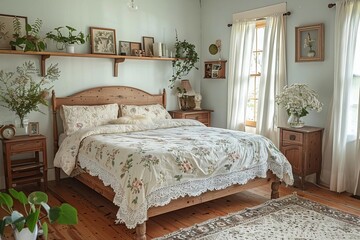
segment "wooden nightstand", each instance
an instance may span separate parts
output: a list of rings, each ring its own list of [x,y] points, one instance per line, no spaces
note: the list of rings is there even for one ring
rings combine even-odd
[[[207,110],[203,109],[205,110],[189,110],[185,111],[181,110],[177,110],[169,111],[169,112],[173,119],[174,118],[181,119],[192,119],[197,120],[201,122],[207,126],[210,126],[211,124],[211,112],[213,112],[213,110]]]
[[[47,187],[47,164],[46,137],[42,135],[30,136],[25,135],[23,136],[16,136],[10,140],[6,140],[2,139],[3,152],[4,160],[4,167],[6,186],[7,190],[15,185],[29,183],[36,183],[40,184],[42,179],[44,184],[45,191]],[[33,153],[35,157],[24,159],[11,160],[11,156],[22,153]],[[42,152],[42,158],[39,157],[40,152]]]
[[[320,178],[322,157],[322,140],[323,128],[304,126],[306,127],[300,128],[294,128],[280,127],[280,151],[284,154],[291,164],[292,166],[293,173],[301,178],[301,187],[303,190],[304,186],[305,177],[310,174],[316,173],[316,182],[318,183]]]

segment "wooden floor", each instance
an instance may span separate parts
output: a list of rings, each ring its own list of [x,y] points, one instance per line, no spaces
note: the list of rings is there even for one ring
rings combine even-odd
[[[117,207],[113,204],[83,184],[73,179],[67,179],[61,181],[60,185],[56,185],[55,182],[50,182],[48,192],[50,206],[58,205],[62,202],[67,202],[77,208],[79,216],[79,222],[76,226],[50,225],[49,230],[49,239],[99,240],[110,239],[133,239],[134,234],[134,230],[129,230],[122,224],[118,225],[114,223]],[[267,185],[228,197],[180,210],[154,217],[147,221],[147,230],[148,240],[177,230],[180,228],[185,228],[212,218],[241,210],[245,208],[258,205],[269,199],[270,185]],[[305,192],[297,188],[280,186],[280,197],[296,192],[301,196],[314,201],[360,216],[360,200],[354,199],[348,193],[339,194],[331,192],[323,188],[307,183]],[[13,239],[10,229],[7,229],[5,239]],[[28,186],[22,190],[27,192],[33,191],[36,186]]]

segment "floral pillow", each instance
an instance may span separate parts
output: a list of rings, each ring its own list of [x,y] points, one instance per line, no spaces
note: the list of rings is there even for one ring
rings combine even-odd
[[[155,105],[143,105],[139,106],[135,105],[120,105],[121,113],[122,116],[127,116],[142,115],[152,119],[160,120],[165,119],[171,119],[170,115],[162,105],[158,104],[153,104]]]
[[[106,124],[111,120],[116,119],[118,116],[119,107],[118,104],[106,104],[108,105],[85,106],[70,106],[62,105],[62,111],[60,111],[60,115],[63,122],[64,132],[68,135],[72,134],[77,131],[84,128],[93,127]]]

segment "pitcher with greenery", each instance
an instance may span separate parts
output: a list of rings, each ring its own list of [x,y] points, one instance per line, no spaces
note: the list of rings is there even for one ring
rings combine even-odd
[[[66,37],[66,35],[62,33],[62,29],[64,29],[64,27],[60,27],[54,28],[54,32],[49,32],[46,34],[46,38],[50,39],[56,42],[56,46],[58,50],[62,50],[66,47],[70,45],[79,44],[83,44],[88,40],[89,36],[90,35],[86,35],[82,32],[78,32],[76,35],[75,32],[78,31],[74,28],[69,26],[66,26],[67,32],[68,32]]]
[[[17,67],[16,72],[8,72],[0,71],[0,105],[13,111],[14,111],[20,120],[20,127],[24,128],[24,117],[31,112],[34,111],[42,112],[39,107],[39,105],[43,105],[47,106],[48,104],[46,99],[52,86],[47,86],[51,83],[59,78],[60,72],[58,68],[58,64],[50,65],[46,72],[45,76],[40,78],[40,80],[36,80],[38,74],[38,70],[35,67],[34,63],[29,61],[20,66]]]

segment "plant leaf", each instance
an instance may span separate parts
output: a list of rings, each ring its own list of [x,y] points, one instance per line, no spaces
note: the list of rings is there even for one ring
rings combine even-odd
[[[0,221],[0,236],[3,236],[4,231],[5,227],[5,221],[1,220]]]
[[[19,192],[12,188],[10,190],[9,188],[9,192],[13,197],[13,198],[17,199],[20,203],[25,204],[29,203],[28,202],[28,200],[25,194],[23,194],[25,193],[21,191]]]
[[[28,197],[28,199],[29,203],[37,205],[39,205],[43,202],[47,203],[48,201],[48,197],[46,193],[38,191],[34,192],[32,192]]]
[[[67,203],[63,203],[61,206],[54,209],[54,213],[52,208],[51,210],[50,208],[50,221],[52,222],[56,221],[60,224],[66,224],[70,225],[77,224],[78,221],[77,212],[76,208]],[[53,211],[53,215],[52,213]]]
[[[45,239],[46,240],[47,240],[48,236],[48,226],[46,222],[45,222],[42,224],[43,236]]]
[[[27,218],[26,219],[26,223],[31,233],[32,232],[33,232],[35,228],[35,224],[36,225],[39,218],[40,210],[38,209],[36,209],[35,212],[29,214]]]
[[[13,204],[13,200],[11,196],[9,194],[5,193],[0,193],[0,203],[1,205],[5,204],[9,209],[12,208]]]

